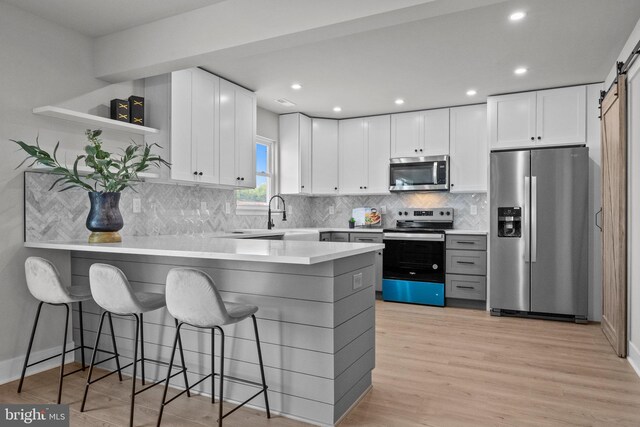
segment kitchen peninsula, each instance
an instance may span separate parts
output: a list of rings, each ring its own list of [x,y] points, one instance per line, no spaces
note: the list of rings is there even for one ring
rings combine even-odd
[[[384,247],[380,244],[223,238],[219,236],[188,238],[182,236],[128,237],[121,243],[98,245],[80,241],[56,242],[25,242],[26,247],[71,252],[72,285],[88,285],[89,265],[98,262],[112,264],[123,270],[136,289],[162,293],[167,272],[178,265],[202,269],[211,275],[225,300],[256,305],[272,411],[309,422],[334,425],[371,386],[371,372],[375,363],[374,338],[374,265],[376,252]],[[260,376],[251,324],[243,322],[224,329],[231,343],[226,346],[225,358],[230,359],[229,375],[258,381]],[[145,315],[145,350],[149,358],[168,360],[175,323],[165,308]],[[183,342],[190,381],[195,381],[210,371],[210,334],[199,334],[193,328],[183,328]],[[121,340],[119,351],[124,359],[131,358],[134,326],[128,317],[114,317],[116,334]],[[98,325],[99,309],[94,302],[85,305],[85,341],[93,342]],[[227,386],[229,400],[241,402],[254,392],[249,386],[230,382]],[[165,367],[158,370],[149,365],[146,375],[150,380],[164,376]],[[209,381],[204,381],[199,390],[211,394]],[[184,385],[178,375],[171,384],[179,388]],[[78,329],[74,329],[74,341],[79,342]],[[109,339],[100,341],[109,350]],[[263,401],[256,399],[254,405],[261,406]],[[77,312],[74,312],[74,325],[77,325]]]

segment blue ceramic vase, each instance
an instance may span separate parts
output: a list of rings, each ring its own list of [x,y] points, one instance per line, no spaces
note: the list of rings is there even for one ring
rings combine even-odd
[[[119,204],[121,193],[117,192],[108,192],[104,193],[96,192],[88,192],[91,205],[89,213],[86,222],[86,228],[92,232],[89,238],[89,243],[108,243],[121,242],[121,237],[118,231],[123,228],[124,224],[122,216],[119,208]]]

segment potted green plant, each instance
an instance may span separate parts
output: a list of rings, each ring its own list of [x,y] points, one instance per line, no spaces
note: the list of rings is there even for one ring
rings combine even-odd
[[[355,224],[356,222],[355,218],[351,217],[348,222],[349,226],[349,228],[355,228]]]
[[[32,166],[36,163],[51,168],[52,173],[62,175],[50,186],[49,191],[57,185],[63,187],[58,191],[64,191],[74,188],[80,188],[88,192],[91,206],[86,222],[87,228],[92,232],[89,238],[89,243],[108,243],[121,242],[121,237],[118,232],[124,225],[119,206],[121,192],[139,181],[138,174],[152,167],[170,166],[170,164],[159,156],[152,153],[153,147],[159,147],[159,144],[137,144],[133,142],[123,150],[122,155],[116,156],[102,148],[101,130],[87,130],[85,133],[89,143],[84,148],[85,153],[76,157],[72,169],[58,162],[56,155],[59,145],[58,141],[52,155],[40,147],[37,136],[35,145],[30,145],[22,141],[12,140],[29,155],[17,168],[21,166],[28,160],[33,159]],[[83,176],[78,171],[79,161],[83,161],[91,171]]]

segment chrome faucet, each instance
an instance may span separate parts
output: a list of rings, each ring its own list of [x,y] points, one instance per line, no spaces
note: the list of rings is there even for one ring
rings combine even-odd
[[[271,203],[274,198],[278,198],[282,201],[283,205],[283,207],[282,211],[277,211],[282,213],[282,221],[286,221],[286,209],[285,200],[279,195],[275,195],[270,198],[268,206],[268,222],[267,227],[270,231],[274,226],[274,225],[272,217]]]

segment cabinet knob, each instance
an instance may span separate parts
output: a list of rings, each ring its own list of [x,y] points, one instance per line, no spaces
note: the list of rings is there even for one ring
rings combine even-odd
[[[199,172],[198,175],[201,176],[203,175],[203,172]]]
[[[543,138],[540,136],[538,136],[537,139],[540,140]]]
[[[361,186],[358,188],[363,189],[363,187]]]
[[[367,186],[362,187],[365,189],[367,189]]]
[[[237,177],[236,180],[240,180],[240,177]]]
[[[417,154],[418,150],[417,149],[414,150]]]
[[[531,139],[533,141],[536,139],[532,136]]]
[[[451,187],[452,187],[456,184],[454,184],[452,182]]]
[[[240,178],[242,182],[243,181],[246,179],[243,177]]]
[[[423,152],[423,149],[418,150],[421,152]]]
[[[305,188],[304,184],[303,186],[302,184],[301,188]]]
[[[338,187],[334,187],[334,190],[338,190]]]
[[[194,171],[193,174],[196,175],[197,175],[197,171]]]

